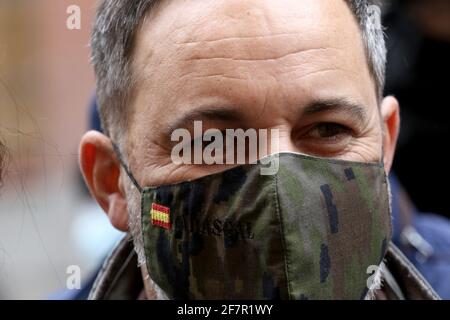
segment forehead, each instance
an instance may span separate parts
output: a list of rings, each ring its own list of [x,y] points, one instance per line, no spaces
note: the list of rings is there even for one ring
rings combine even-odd
[[[307,99],[312,95],[327,91],[340,91],[343,96],[352,95],[362,103],[369,105],[375,101],[375,86],[368,67],[360,32],[356,21],[344,0],[221,0],[164,0],[148,15],[136,37],[133,60],[133,73],[137,81],[135,103],[150,99],[155,109],[160,101],[168,111],[176,111],[182,98],[184,105],[190,101],[219,96],[229,99],[240,99],[240,103],[257,101],[262,92],[272,88],[275,84],[279,86],[277,92],[284,97],[295,96],[294,100]]]
[[[162,43],[153,43],[155,49],[162,44],[169,44],[172,40],[187,41],[206,41],[214,39],[220,39],[264,36],[289,34],[293,35],[308,34],[309,41],[319,40],[323,44],[324,38],[322,32],[327,32],[330,43],[338,44],[340,39],[348,37],[352,32],[358,33],[356,22],[345,0],[250,0],[161,0],[144,21],[142,30],[138,34],[138,45],[151,39],[167,40]]]

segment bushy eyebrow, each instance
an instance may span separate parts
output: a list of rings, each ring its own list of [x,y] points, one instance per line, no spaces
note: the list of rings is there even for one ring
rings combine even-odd
[[[195,109],[191,110],[180,116],[174,120],[169,123],[164,130],[163,135],[170,137],[175,130],[182,128],[187,128],[193,125],[194,121],[218,121],[231,123],[242,122],[244,116],[242,112],[238,109],[230,107],[224,106],[202,106]]]
[[[364,106],[344,98],[337,98],[335,99],[330,99],[315,101],[307,105],[303,110],[302,116],[310,116],[327,112],[333,112],[342,113],[351,118],[355,120],[361,124],[366,123],[368,117],[367,112],[367,107]]]

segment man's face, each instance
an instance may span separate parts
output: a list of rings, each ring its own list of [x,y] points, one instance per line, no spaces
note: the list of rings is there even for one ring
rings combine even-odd
[[[173,163],[171,155],[175,143],[170,140],[174,130],[184,128],[193,131],[193,121],[202,121],[203,130],[250,129],[277,129],[279,133],[278,147],[269,153],[287,151],[360,162],[380,161],[384,149],[384,163],[388,172],[394,155],[399,123],[397,101],[391,96],[378,103],[375,83],[370,72],[359,27],[345,1],[313,0],[221,0],[165,0],[145,19],[134,40],[132,67],[135,83],[128,106],[129,117],[125,150],[127,162],[138,183],[144,187],[175,183],[226,170],[226,165],[194,165]],[[139,193],[126,191],[131,184],[126,175],[120,175],[120,166],[108,137],[92,131],[82,138],[80,153],[81,167],[91,192],[108,215],[113,225],[126,232],[130,224],[135,237],[139,236]],[[129,224],[127,206],[132,219]]]
[[[131,113],[128,130],[127,151],[130,168],[142,186],[168,184],[186,180],[223,170],[224,166],[174,164],[171,158],[172,147],[171,134],[174,129],[185,128],[192,131],[194,119],[203,121],[203,129],[279,129],[279,139],[279,151],[289,151],[361,162],[380,161],[382,152],[382,127],[374,81],[370,73],[359,28],[345,1],[314,0],[246,1],[233,0],[219,1],[215,0],[189,1],[165,1],[146,19],[135,40],[132,70],[137,81],[128,107]]]

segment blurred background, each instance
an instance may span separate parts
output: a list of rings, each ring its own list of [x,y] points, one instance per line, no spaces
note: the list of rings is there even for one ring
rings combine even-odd
[[[83,187],[77,164],[77,151],[79,139],[89,126],[89,104],[95,88],[93,72],[89,63],[89,35],[97,1],[87,0],[0,0],[0,135],[8,147],[11,159],[0,195],[0,299],[48,299],[66,288],[67,266],[76,265],[80,267],[82,283],[88,281],[91,273],[95,271],[114,240],[107,240],[115,233],[104,215],[91,200]],[[81,29],[68,30],[66,23],[69,16],[66,9],[71,5],[77,5],[81,10]]]
[[[403,1],[392,1],[385,8],[384,24],[386,28],[388,52],[387,81],[385,93],[395,95],[400,102],[402,123],[400,139],[398,145],[397,157],[394,163],[394,170],[420,210],[435,212],[450,216],[450,208],[447,197],[448,188],[443,187],[450,179],[450,170],[446,169],[447,160],[445,147],[449,145],[450,129],[447,118],[449,112],[450,102],[448,97],[450,86],[450,0],[405,0]]]
[[[0,135],[8,146],[11,158],[0,197],[0,299],[45,299],[71,297],[71,293],[66,291],[67,268],[73,265],[80,266],[82,285],[89,282],[107,253],[121,235],[110,226],[105,216],[91,199],[83,185],[77,164],[77,148],[80,137],[93,123],[91,106],[94,89],[94,77],[89,62],[89,34],[97,1],[87,0],[0,0]],[[386,94],[394,94],[400,101],[402,112],[402,129],[394,170],[417,211],[450,217],[446,184],[450,179],[445,156],[450,136],[446,117],[450,103],[447,96],[450,89],[450,0],[411,0],[407,1],[384,1],[383,14],[389,50]],[[70,5],[77,5],[81,10],[81,29],[69,30],[66,25],[69,15],[66,11]]]

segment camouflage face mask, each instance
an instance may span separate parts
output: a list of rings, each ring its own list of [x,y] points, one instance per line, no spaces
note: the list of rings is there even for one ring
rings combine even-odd
[[[311,157],[292,153],[283,153],[274,156],[279,164],[279,171],[273,175],[261,175],[262,164],[246,165],[206,177],[178,184],[142,189],[142,228],[147,267],[151,278],[171,299],[363,299],[368,291],[368,267],[380,265],[391,237],[391,219],[386,175],[382,163],[365,164]]]

